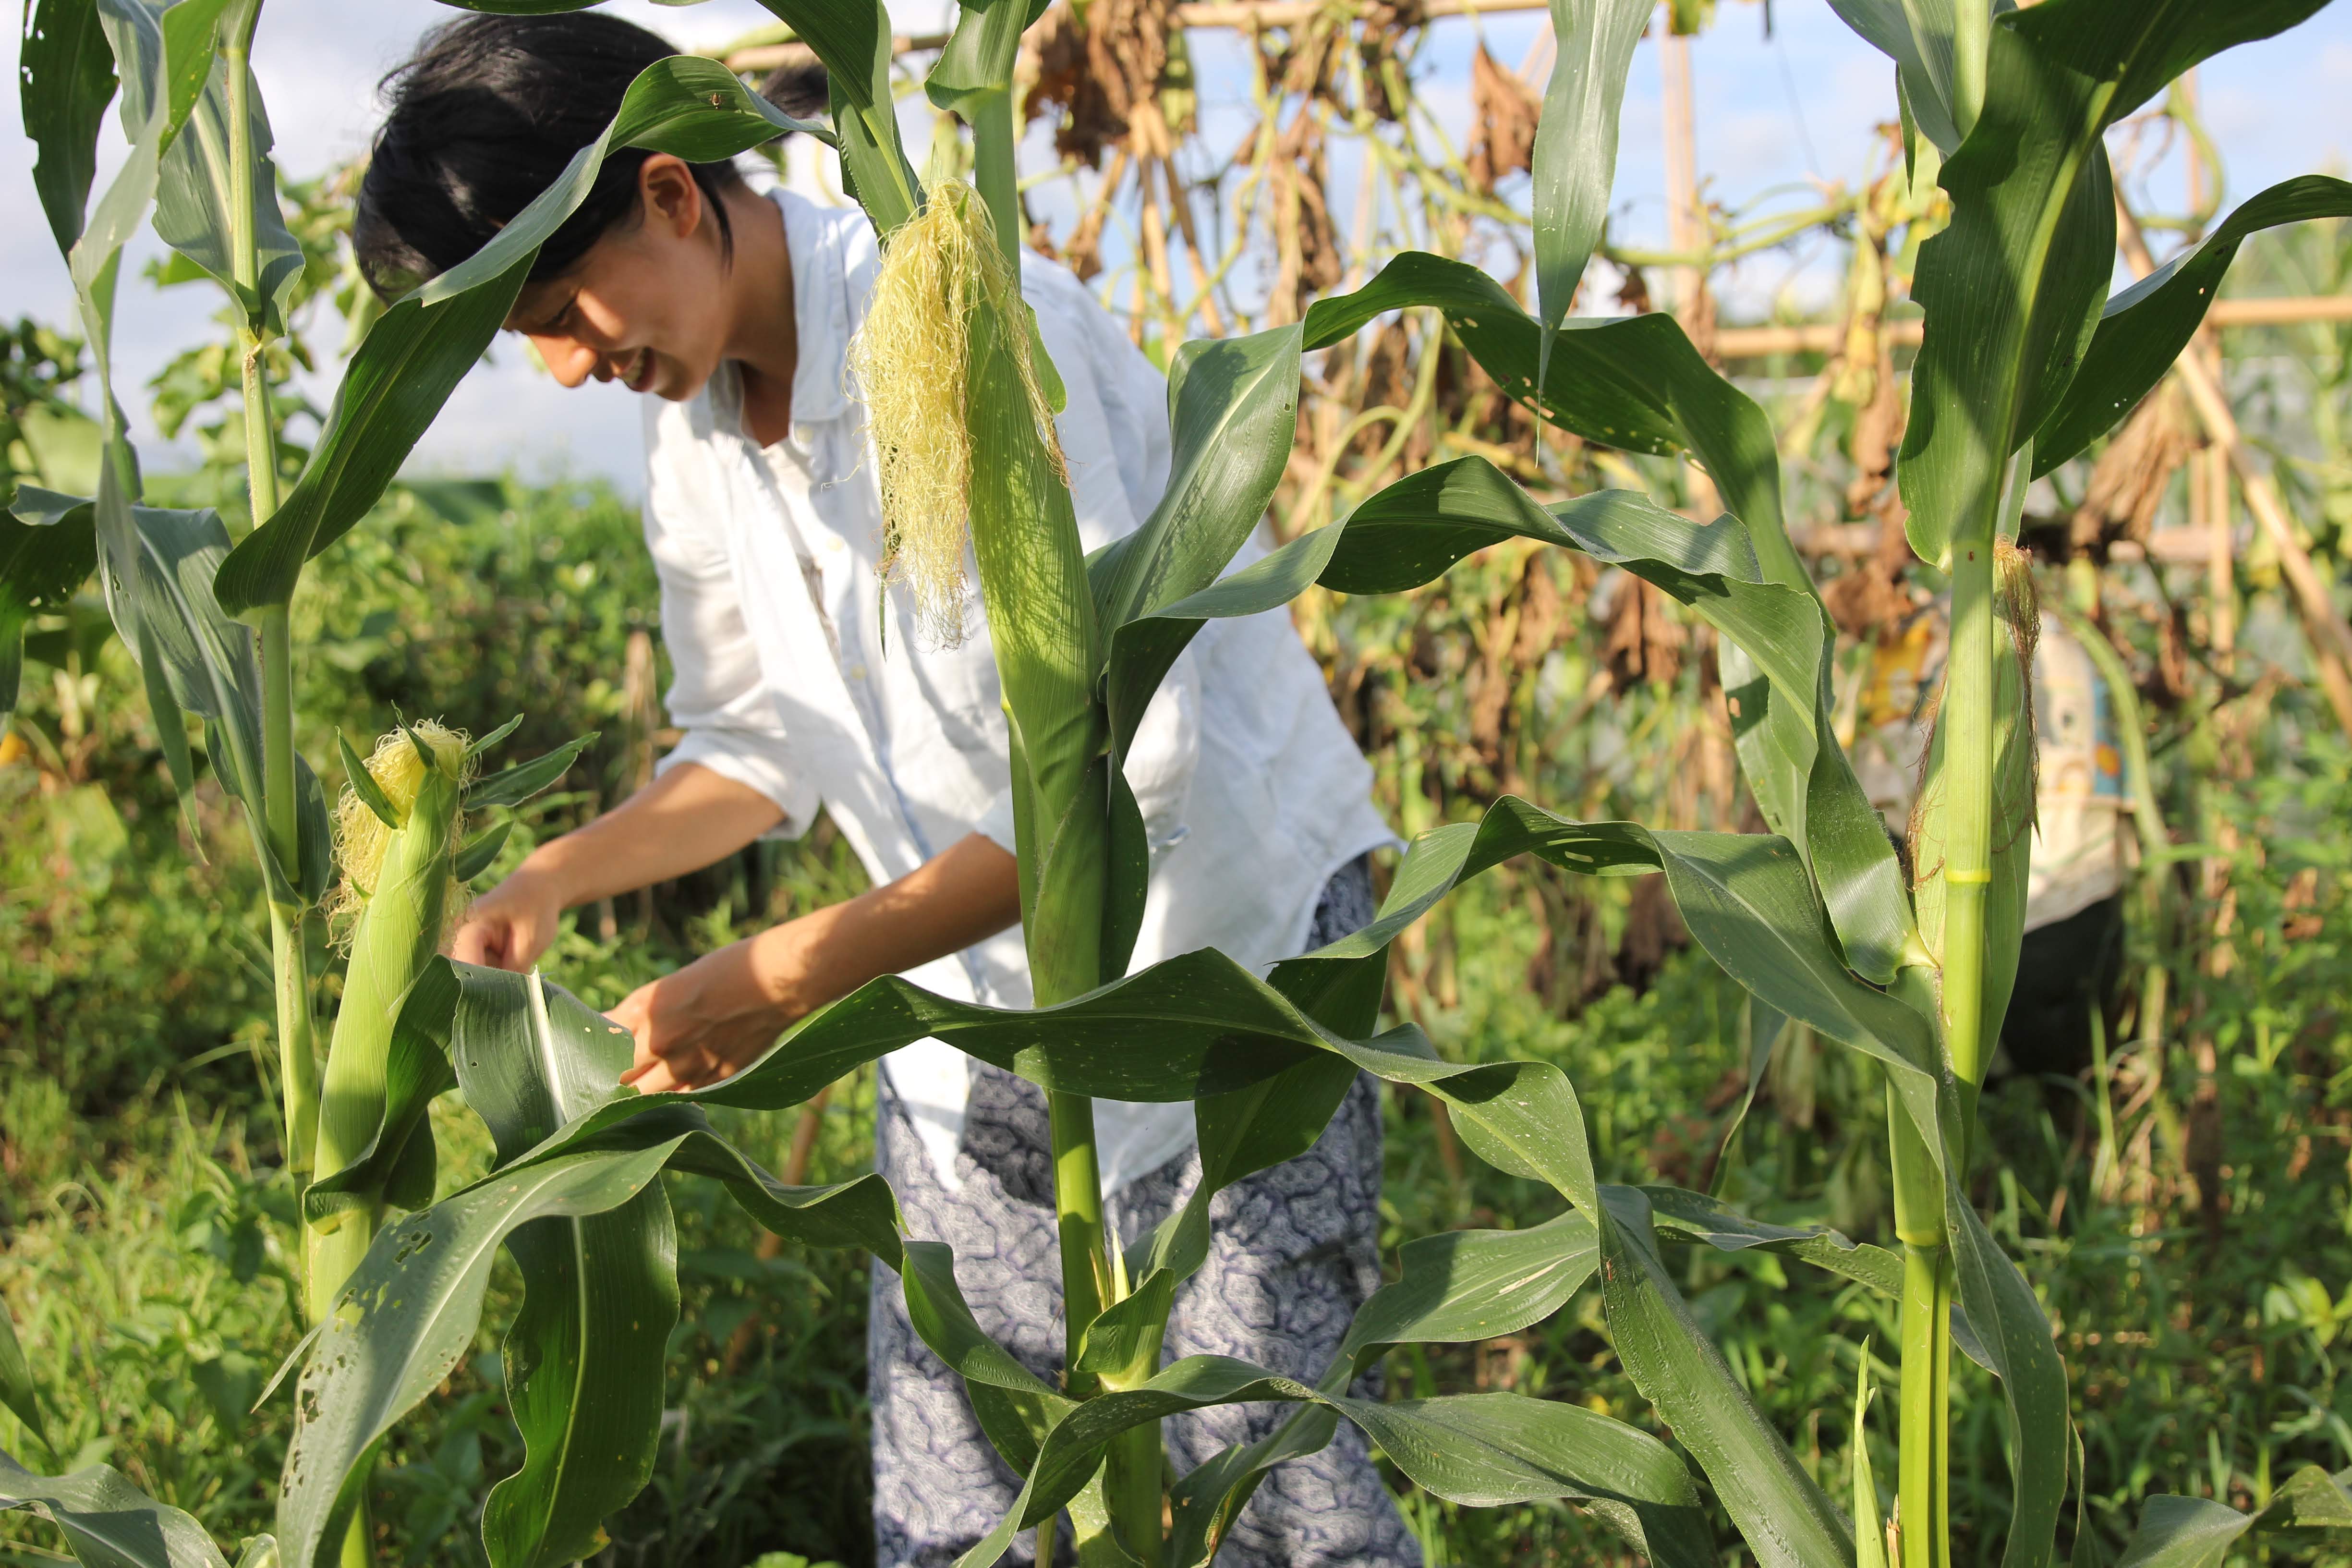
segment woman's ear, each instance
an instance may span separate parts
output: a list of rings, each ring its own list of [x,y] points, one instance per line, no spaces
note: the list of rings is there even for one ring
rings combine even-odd
[[[671,153],[653,153],[641,164],[638,178],[642,207],[647,222],[662,228],[679,240],[688,238],[698,229],[704,211],[704,195],[688,164]]]

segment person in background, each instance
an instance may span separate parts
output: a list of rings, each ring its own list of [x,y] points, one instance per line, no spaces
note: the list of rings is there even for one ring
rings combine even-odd
[[[879,263],[876,236],[862,212],[752,189],[736,167],[635,150],[613,153],[583,206],[544,246],[509,320],[562,384],[617,384],[642,396],[648,472],[644,517],[675,679],[666,700],[682,739],[650,786],[584,827],[542,845],[468,912],[452,944],[457,958],[521,970],[547,949],[565,909],[673,878],[828,814],[871,874],[871,891],[724,947],[634,993],[614,1013],[637,1044],[626,1080],[647,1091],[705,1087],[749,1066],[797,1018],[883,973],[1002,1008],[1032,1003],[1018,911],[1005,721],[982,605],[970,597],[962,638],[925,644],[911,605],[879,575],[883,522],[864,413],[844,367]],[[1154,863],[1136,965],[1205,945],[1261,965],[1339,938],[1373,917],[1366,854],[1395,840],[1370,801],[1370,775],[1285,615],[1215,623],[1193,643],[1148,713],[1126,770],[1146,818]],[[638,71],[673,50],[637,26],[591,14],[464,19],[435,31],[387,81],[390,108],[360,195],[352,243],[370,284],[389,299],[469,258],[599,135]],[[950,1243],[979,1323],[1046,1378],[1058,1378],[1063,1339],[1046,1105],[1033,1084],[928,1040],[887,1058],[879,1078],[876,1155],[914,1236]],[[1212,1259],[1178,1297],[1167,1353],[1223,1352],[1311,1383],[1381,1276],[1376,1248],[1381,1146],[1376,1088],[1361,1079],[1312,1151],[1219,1194]],[[897,1277],[876,1268],[868,1331],[878,1563],[950,1563],[1012,1505],[1018,1483],[983,1439],[960,1383],[915,1337]],[[1068,397],[1057,423],[1083,542],[1094,549],[1134,529],[1157,503],[1171,462],[1163,378],[1070,273],[1031,258],[1023,288]],[[1252,1564],[1417,1565],[1421,1555],[1352,1427],[1322,1453],[1276,1469],[1241,1516],[1220,1561]],[[1131,1240],[1168,1214],[1199,1179],[1191,1106],[1102,1103],[1097,1121],[1110,1219]],[[1283,1409],[1259,1405],[1172,1420],[1166,1436],[1181,1468],[1270,1432]]]

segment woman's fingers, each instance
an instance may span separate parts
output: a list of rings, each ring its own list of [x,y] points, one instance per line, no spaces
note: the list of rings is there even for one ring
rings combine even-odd
[[[505,951],[503,922],[469,918],[460,925],[451,942],[450,955],[456,961],[471,964],[506,967],[501,961]]]
[[[667,977],[638,987],[606,1015],[612,1021],[631,1032],[635,1046],[633,1063],[619,1078],[620,1083],[635,1087],[645,1094],[698,1088],[711,1077],[711,1060],[689,1025],[681,1025],[665,993],[675,988],[675,977]]]

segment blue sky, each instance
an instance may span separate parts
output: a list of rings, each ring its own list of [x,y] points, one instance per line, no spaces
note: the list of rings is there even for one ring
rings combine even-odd
[[[1713,30],[1694,44],[1699,166],[1709,196],[1728,206],[1804,203],[1809,182],[1858,183],[1875,166],[1874,127],[1894,116],[1892,68],[1844,28],[1822,0],[1778,0],[1769,42],[1759,4],[1725,0]],[[362,148],[377,112],[373,86],[425,28],[455,14],[429,0],[268,0],[256,67],[289,172],[310,175]],[[2226,162],[2232,202],[2292,174],[2352,166],[2352,5],[2336,4],[2292,33],[2223,55],[2200,73],[2204,112]],[[464,472],[513,467],[529,475],[601,474],[638,489],[637,416],[631,395],[613,386],[562,392],[509,344],[469,378],[413,460],[423,471]],[[19,219],[0,232],[0,310],[68,322],[71,297],[30,186],[31,157],[13,93],[0,118],[0,202]],[[119,311],[120,374],[136,425],[145,427],[143,381],[178,351],[210,335],[216,300],[201,285],[161,292],[135,279],[126,283]],[[1627,243],[1662,245],[1664,229],[1657,51],[1644,42],[1634,61],[1622,125],[1614,230]],[[1513,66],[1525,58],[1541,25],[1534,13],[1439,20],[1417,73],[1417,91],[1457,142],[1468,123],[1467,63],[1481,32],[1496,57]],[[1820,244],[1749,261],[1728,284],[1735,303],[1753,312],[1784,291],[1801,303],[1834,286],[1836,256]],[[752,0],[714,0],[687,7],[618,0],[609,7],[692,47],[730,39],[770,16]],[[1237,39],[1194,35],[1207,134],[1227,140],[1247,113]],[[938,25],[937,0],[895,3],[899,26],[912,31]],[[2158,206],[2178,205],[2177,159],[2140,195]],[[1334,159],[1334,195],[1354,188],[1348,160]],[[149,431],[142,443],[154,467],[174,463]],[[110,174],[119,147],[102,152],[101,182]],[[322,404],[333,387],[330,374],[314,394]]]

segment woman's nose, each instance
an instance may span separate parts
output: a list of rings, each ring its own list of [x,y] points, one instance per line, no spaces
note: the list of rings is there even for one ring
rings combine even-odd
[[[575,388],[583,384],[598,367],[601,358],[596,351],[569,337],[544,336],[532,339],[534,345],[551,375],[565,388]]]

